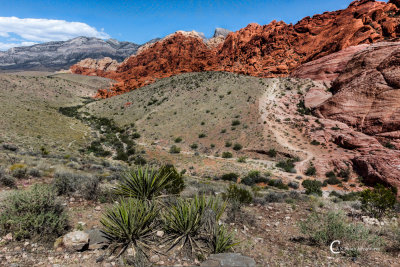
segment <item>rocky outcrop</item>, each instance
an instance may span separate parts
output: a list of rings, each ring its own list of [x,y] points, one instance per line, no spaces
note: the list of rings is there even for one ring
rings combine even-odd
[[[253,267],[257,266],[255,260],[249,257],[244,256],[238,253],[221,253],[219,254],[214,254],[210,255],[208,259],[202,263],[201,264],[200,266],[209,267],[209,266],[218,267]]]
[[[386,136],[391,136],[396,139],[400,137],[400,42],[388,43],[385,42],[371,45],[366,49],[358,53],[350,60],[340,76],[334,81],[332,89],[334,93],[333,97],[331,98],[318,108],[318,112],[322,117],[337,120],[343,122],[364,133],[371,135],[382,134]]]
[[[107,57],[104,58],[95,60],[97,59],[88,58],[83,60],[72,66],[71,66],[70,70],[72,73],[91,76],[104,76],[106,72],[112,72],[116,71],[120,64],[117,61]]]
[[[325,88],[311,88],[304,98],[306,107],[312,108],[324,126],[324,137],[317,140],[331,140],[341,147],[351,151],[353,155],[351,161],[355,170],[364,177],[366,183],[371,184],[380,183],[400,188],[400,89],[400,42],[382,42],[374,44],[353,47],[308,63],[297,69],[294,73],[297,77],[314,79],[320,81],[331,82],[336,75],[331,90],[334,94],[330,98]],[[334,70],[327,75],[325,70]]]
[[[67,69],[72,65],[86,58],[99,59],[107,57],[120,62],[130,56],[135,54],[140,46],[136,44],[128,42],[120,42],[114,39],[104,40],[96,38],[78,37],[67,41],[50,42],[24,47],[16,47],[4,52],[0,52],[0,70],[39,70],[56,71],[62,69]]]
[[[301,64],[326,56],[352,46],[377,42],[400,35],[399,18],[400,10],[395,4],[368,0],[353,1],[347,9],[322,14],[304,18],[295,25],[274,21],[264,27],[254,23],[236,32],[230,33],[222,43],[215,45],[207,45],[201,37],[185,34],[178,32],[156,43],[141,51],[137,56],[133,56],[125,61],[112,76],[119,81],[111,90],[99,92],[98,97],[108,97],[126,92],[152,82],[156,79],[170,76],[185,72],[208,71],[226,71],[262,77],[286,76]]]
[[[331,84],[339,75],[345,68],[347,64],[352,58],[356,53],[363,50],[369,46],[368,44],[363,44],[361,45],[348,47],[340,51],[306,63],[300,66],[293,71],[290,76],[298,78],[309,78],[315,81],[319,81],[325,83],[325,85],[329,87]]]

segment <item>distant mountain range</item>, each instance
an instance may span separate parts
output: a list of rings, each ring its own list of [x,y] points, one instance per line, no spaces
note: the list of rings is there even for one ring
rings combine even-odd
[[[23,47],[16,47],[4,52],[0,51],[0,70],[35,70],[56,71],[62,69],[68,69],[71,65],[75,64],[83,59],[88,58],[101,59],[99,58],[109,57],[120,62],[130,56],[135,54],[141,45],[129,42],[120,42],[114,39],[102,40],[103,39],[84,37],[78,37],[67,41],[62,41],[50,42]],[[159,39],[155,39],[150,41],[152,43]]]

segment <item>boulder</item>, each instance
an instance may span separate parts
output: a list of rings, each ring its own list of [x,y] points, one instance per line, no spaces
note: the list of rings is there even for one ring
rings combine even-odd
[[[89,234],[82,231],[76,231],[66,234],[63,238],[63,244],[66,250],[69,251],[82,251],[88,248],[89,242]]]
[[[85,231],[88,235],[89,233],[89,245],[88,249],[91,250],[101,249],[105,248],[109,246],[110,242],[109,240],[101,230],[97,229],[94,229]]]
[[[206,261],[202,262],[200,266],[209,267],[254,267],[256,266],[256,262],[252,258],[244,256],[238,253],[222,253],[218,254],[214,254],[210,255],[208,259]]]

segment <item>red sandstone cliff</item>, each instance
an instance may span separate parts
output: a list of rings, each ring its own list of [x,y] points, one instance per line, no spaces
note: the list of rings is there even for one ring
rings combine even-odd
[[[373,0],[353,1],[347,9],[322,14],[304,18],[294,25],[274,21],[267,25],[263,26],[252,24],[243,29],[228,35],[222,44],[216,45],[209,45],[202,39],[194,35],[186,35],[182,33],[177,33],[153,44],[136,55],[129,58],[114,72],[105,73],[101,70],[95,70],[81,69],[72,67],[73,72],[82,74],[93,73],[115,79],[119,82],[110,90],[103,90],[99,92],[98,97],[108,97],[126,92],[152,82],[156,79],[170,76],[185,72],[208,71],[227,71],[255,76],[266,77],[285,76],[301,64],[308,62],[355,45],[372,43],[400,36],[400,10],[394,3],[377,2]]]

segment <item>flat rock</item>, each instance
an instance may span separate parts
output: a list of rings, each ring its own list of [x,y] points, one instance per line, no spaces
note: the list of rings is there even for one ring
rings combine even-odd
[[[201,264],[200,266],[209,267],[255,267],[256,265],[255,261],[252,258],[244,256],[238,253],[222,253],[218,254],[214,254],[210,255],[208,259],[202,263]]]

